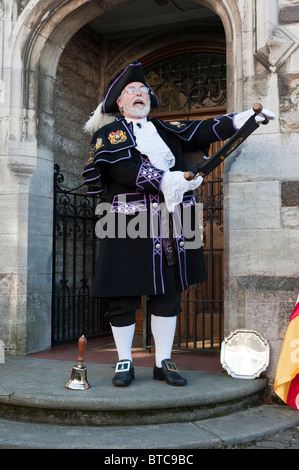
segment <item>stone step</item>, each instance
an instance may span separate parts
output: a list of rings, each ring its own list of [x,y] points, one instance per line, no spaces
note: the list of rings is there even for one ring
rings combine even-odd
[[[101,456],[101,463],[123,463],[136,467],[136,460],[129,462],[128,457],[138,457],[138,464],[149,463],[173,463],[175,458],[181,455],[181,464],[185,456],[189,455],[189,464],[200,463],[203,454],[195,452],[199,449],[221,449],[232,446],[245,444],[268,437],[287,429],[299,425],[299,415],[297,411],[289,407],[283,407],[276,405],[264,405],[240,411],[224,416],[191,422],[136,426],[67,426],[52,424],[26,423],[0,419],[0,449],[103,449]],[[136,452],[125,453],[123,449],[136,449]],[[76,459],[82,454],[76,454]]]
[[[217,373],[185,370],[180,372],[189,381],[185,387],[174,387],[152,379],[152,369],[147,367],[135,367],[135,379],[129,387],[123,388],[113,387],[111,380],[114,374],[114,366],[103,364],[87,364],[87,379],[90,385],[89,390],[77,391],[65,389],[65,383],[69,380],[73,366],[73,362],[30,358],[7,358],[4,364],[0,364],[0,418],[15,420],[31,423],[43,423],[57,425],[80,426],[130,426],[157,425],[173,423],[187,423],[209,419],[216,416],[227,415],[250,406],[260,404],[263,400],[267,381],[262,378],[251,380],[239,380],[229,377],[225,372]]]

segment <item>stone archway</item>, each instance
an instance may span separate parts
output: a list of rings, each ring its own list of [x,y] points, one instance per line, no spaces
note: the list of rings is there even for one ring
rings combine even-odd
[[[52,216],[53,136],[54,109],[53,100],[57,64],[67,42],[78,30],[92,19],[125,3],[121,0],[107,1],[67,0],[63,1],[49,0],[33,0],[21,3],[27,5],[19,12],[15,1],[12,6],[7,1],[5,16],[10,34],[7,40],[9,45],[5,60],[6,80],[9,85],[6,91],[7,119],[2,122],[2,132],[7,142],[2,151],[2,161],[5,177],[3,198],[14,211],[10,223],[14,230],[5,229],[3,236],[4,246],[10,249],[10,260],[5,259],[6,265],[3,271],[2,285],[4,293],[5,315],[3,319],[4,331],[4,341],[13,354],[23,354],[49,348],[51,344],[51,294]],[[228,54],[233,59],[228,70],[229,95],[228,112],[243,98],[240,89],[240,78],[234,70],[240,70],[241,51],[241,21],[237,2],[223,1],[220,6],[217,0],[196,1],[215,11],[221,19],[225,28]],[[13,23],[11,17],[16,18]],[[3,212],[5,218],[6,208]]]

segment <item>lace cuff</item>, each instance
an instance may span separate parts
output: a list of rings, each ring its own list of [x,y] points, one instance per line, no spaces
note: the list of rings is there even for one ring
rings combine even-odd
[[[188,191],[193,190],[200,186],[203,180],[202,176],[199,176],[191,181],[186,180],[183,172],[177,171],[172,172],[165,172],[161,185],[161,189],[163,193],[166,205],[169,212],[173,212],[176,205],[181,203],[183,199],[184,194]]]

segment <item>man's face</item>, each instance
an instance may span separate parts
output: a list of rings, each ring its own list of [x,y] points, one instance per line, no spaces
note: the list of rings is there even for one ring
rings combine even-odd
[[[149,114],[150,110],[150,99],[149,94],[146,90],[147,87],[141,82],[132,82],[126,86],[117,101],[118,106],[122,111],[123,116],[134,119],[139,118],[144,118]]]

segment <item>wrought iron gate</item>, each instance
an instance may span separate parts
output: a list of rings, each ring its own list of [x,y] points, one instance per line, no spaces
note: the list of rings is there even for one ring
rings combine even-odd
[[[181,304],[183,310],[180,321],[178,323],[176,349],[215,351],[220,349],[223,336],[223,305],[224,301],[223,296],[223,254],[222,243],[223,221],[223,179],[219,176],[214,176],[208,183],[206,189],[201,189],[197,197],[197,201],[203,203],[204,238],[203,243],[205,261],[208,277],[207,282],[192,286],[182,295]]]
[[[83,334],[87,336],[97,336],[111,333],[108,320],[105,316],[107,306],[105,301],[91,298],[90,293],[100,243],[95,234],[95,209],[99,201],[98,197],[86,196],[80,188],[69,189],[60,187],[64,180],[58,165],[55,165],[54,182],[53,264],[52,317],[52,345],[77,339]],[[183,293],[181,301],[182,311],[178,325],[174,348],[182,350],[201,350],[210,351],[219,350],[221,345],[223,330],[223,272],[222,249],[217,246],[215,232],[223,232],[222,220],[223,201],[221,169],[218,174],[211,179],[205,189],[200,189],[197,200],[204,204],[204,249],[206,265],[208,273],[208,282],[192,286]],[[152,349],[149,320],[146,307],[146,298],[144,298],[143,308],[144,312],[144,348]]]
[[[99,246],[99,241],[95,234],[95,224],[96,220],[95,209],[99,201],[96,197],[86,196],[85,190],[80,192],[80,187],[72,189],[65,189],[60,186],[64,179],[59,167],[55,164],[54,181],[54,212],[53,235],[53,268],[52,301],[52,345],[76,339],[83,335],[92,336],[110,333],[109,323],[105,316],[106,306],[104,301],[91,298],[90,292]]]

